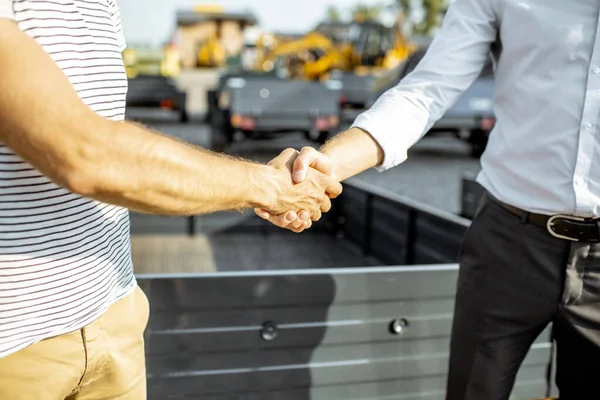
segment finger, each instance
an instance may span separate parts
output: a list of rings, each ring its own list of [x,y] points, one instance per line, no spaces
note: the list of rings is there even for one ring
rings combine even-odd
[[[310,215],[307,211],[303,210],[298,213],[298,217],[291,225],[290,223],[291,227],[292,227],[296,229],[300,228],[309,220],[311,216]]]
[[[320,208],[320,212],[325,213],[329,212],[330,211],[332,206],[331,201],[328,197],[324,197],[324,201],[321,203]]]
[[[271,165],[279,162],[285,164],[292,162],[299,153],[296,149],[290,148],[286,148],[276,157],[267,163],[267,165]]]
[[[323,179],[323,183],[325,187],[325,191],[330,198],[336,198],[342,193],[343,187],[341,183],[330,177],[324,175]]]
[[[287,211],[289,212],[278,215],[269,214],[268,221],[274,225],[281,228],[289,228],[291,223],[297,219],[297,214],[292,211]]]
[[[298,228],[291,228],[292,231],[296,233],[300,233],[307,229],[308,229],[312,226],[312,222],[313,221],[309,220],[305,222],[304,222],[302,226]]]
[[[294,211],[289,211],[280,215],[272,214],[268,211],[260,208],[255,208],[254,210],[257,215],[261,218],[267,220],[271,222],[277,222],[278,225],[287,225],[291,221],[295,221],[298,217]]]
[[[257,215],[258,216],[263,219],[268,220],[271,215],[269,212],[263,209],[258,208],[254,208],[254,211]]]
[[[316,210],[314,214],[311,216],[311,220],[315,222],[319,221],[321,219],[322,215],[322,214],[321,210]]]
[[[331,175],[333,169],[331,161],[327,156],[313,148],[307,146],[302,149],[293,164],[293,178],[296,183],[302,182],[306,177],[309,166],[327,175]]]

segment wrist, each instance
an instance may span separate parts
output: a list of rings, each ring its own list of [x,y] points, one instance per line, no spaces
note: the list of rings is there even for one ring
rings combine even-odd
[[[278,191],[278,187],[276,177],[273,166],[256,164],[257,165],[252,165],[248,178],[248,182],[250,182],[246,195],[251,208],[259,208],[268,210],[273,208]]]
[[[332,178],[337,181],[342,181],[344,176],[344,169],[343,160],[338,159],[336,156],[337,152],[333,149],[329,148],[321,148],[319,151],[328,158],[331,164],[331,171],[329,175]]]

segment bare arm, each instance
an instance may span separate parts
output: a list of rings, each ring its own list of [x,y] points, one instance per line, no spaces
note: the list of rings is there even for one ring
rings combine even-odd
[[[232,210],[258,206],[283,212],[285,202],[294,208],[301,206],[292,203],[299,201],[314,209],[324,203],[322,188],[328,190],[334,198],[342,189],[333,182],[314,172],[311,185],[303,188],[294,186],[289,171],[289,153],[269,166],[231,158],[194,147],[165,136],[157,134],[131,123],[110,121],[99,116],[80,100],[69,81],[58,67],[36,42],[20,30],[15,23],[7,19],[0,20],[0,140],[53,181],[73,192],[101,201],[143,212],[178,215],[202,214],[219,210]]]

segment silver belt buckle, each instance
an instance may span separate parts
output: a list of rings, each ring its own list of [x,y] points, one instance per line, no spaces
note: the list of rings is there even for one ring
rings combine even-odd
[[[567,215],[556,214],[550,217],[547,222],[547,229],[549,233],[553,236],[557,238],[578,242],[580,240],[575,238],[564,236],[556,233],[551,229],[554,225],[554,220],[559,219],[563,219],[582,222],[585,221],[585,218]]]

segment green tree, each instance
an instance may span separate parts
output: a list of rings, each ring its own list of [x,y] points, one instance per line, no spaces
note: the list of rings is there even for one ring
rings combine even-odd
[[[352,11],[352,15],[353,19],[357,20],[368,21],[379,21],[382,11],[382,6],[371,6],[359,3],[354,7]]]
[[[442,20],[447,8],[448,0],[396,0],[395,8],[401,15],[400,17],[403,22],[409,23],[409,18],[417,8],[423,7],[423,19],[412,24],[412,34],[431,36],[436,28],[440,26]]]
[[[338,7],[334,6],[335,5],[330,5],[327,9],[327,20],[334,22],[341,22],[342,20],[342,16],[341,12]]]

